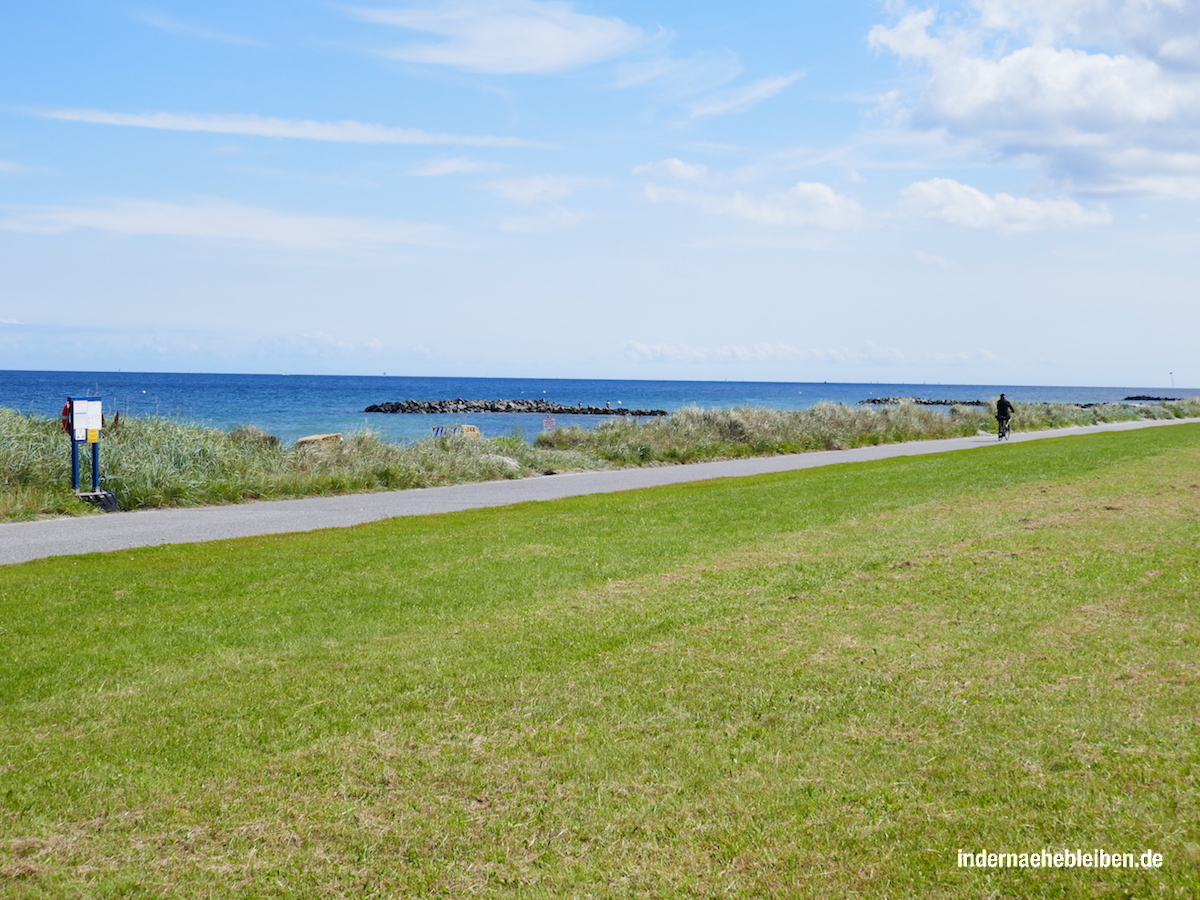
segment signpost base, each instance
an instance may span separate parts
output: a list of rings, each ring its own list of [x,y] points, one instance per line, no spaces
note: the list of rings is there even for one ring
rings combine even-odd
[[[104,512],[116,512],[120,509],[116,496],[112,492],[104,491],[93,491],[91,492],[77,492],[77,496],[81,499],[99,508]]]

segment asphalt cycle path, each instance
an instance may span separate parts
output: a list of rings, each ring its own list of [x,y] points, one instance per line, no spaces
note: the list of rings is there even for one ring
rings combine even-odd
[[[851,462],[932,454],[997,446],[995,434],[871,446],[852,449],[680,465],[568,473],[520,479],[396,491],[215,506],[147,510],[79,517],[64,517],[0,525],[0,566],[48,557],[343,527],[403,516],[415,516],[629,490],[694,481],[782,472]],[[1197,418],[1114,423],[1010,435],[1013,442],[1199,422]]]

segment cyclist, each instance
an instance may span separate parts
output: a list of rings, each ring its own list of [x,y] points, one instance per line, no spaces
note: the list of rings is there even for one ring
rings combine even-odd
[[[996,417],[999,425],[998,436],[1001,439],[1007,438],[1010,428],[1010,422],[1015,408],[1013,404],[1005,398],[1005,394],[1001,393],[996,405]]]

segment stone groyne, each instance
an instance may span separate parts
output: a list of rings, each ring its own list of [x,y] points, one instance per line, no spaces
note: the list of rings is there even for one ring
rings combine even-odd
[[[858,401],[859,404],[885,405],[897,405],[904,401],[919,405],[952,406],[969,406],[982,407],[987,405],[984,401],[976,400],[933,399],[913,397],[888,397],[884,398],[870,398]],[[1181,398],[1157,397],[1138,395],[1125,397],[1123,402],[1133,401],[1150,402],[1170,402]],[[1118,401],[1107,401],[1095,403],[1070,403],[1064,404],[1083,409],[1087,409],[1099,406],[1109,405]]]
[[[919,405],[942,406],[972,406],[981,407],[986,405],[982,400],[975,400],[932,399],[913,397],[889,397],[885,398],[869,398],[857,402],[861,404],[884,405],[897,405],[904,401]]]
[[[540,399],[490,400],[471,400],[458,398],[434,401],[405,400],[372,405],[366,408],[364,412],[425,414],[512,413],[555,415],[586,415],[652,417],[669,415],[666,410],[631,409],[607,404],[604,408],[580,404],[570,406]]]

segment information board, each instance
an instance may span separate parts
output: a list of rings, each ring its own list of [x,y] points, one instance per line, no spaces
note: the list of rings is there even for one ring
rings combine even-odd
[[[72,401],[72,428],[74,440],[96,443],[102,426],[102,399],[76,399]]]

